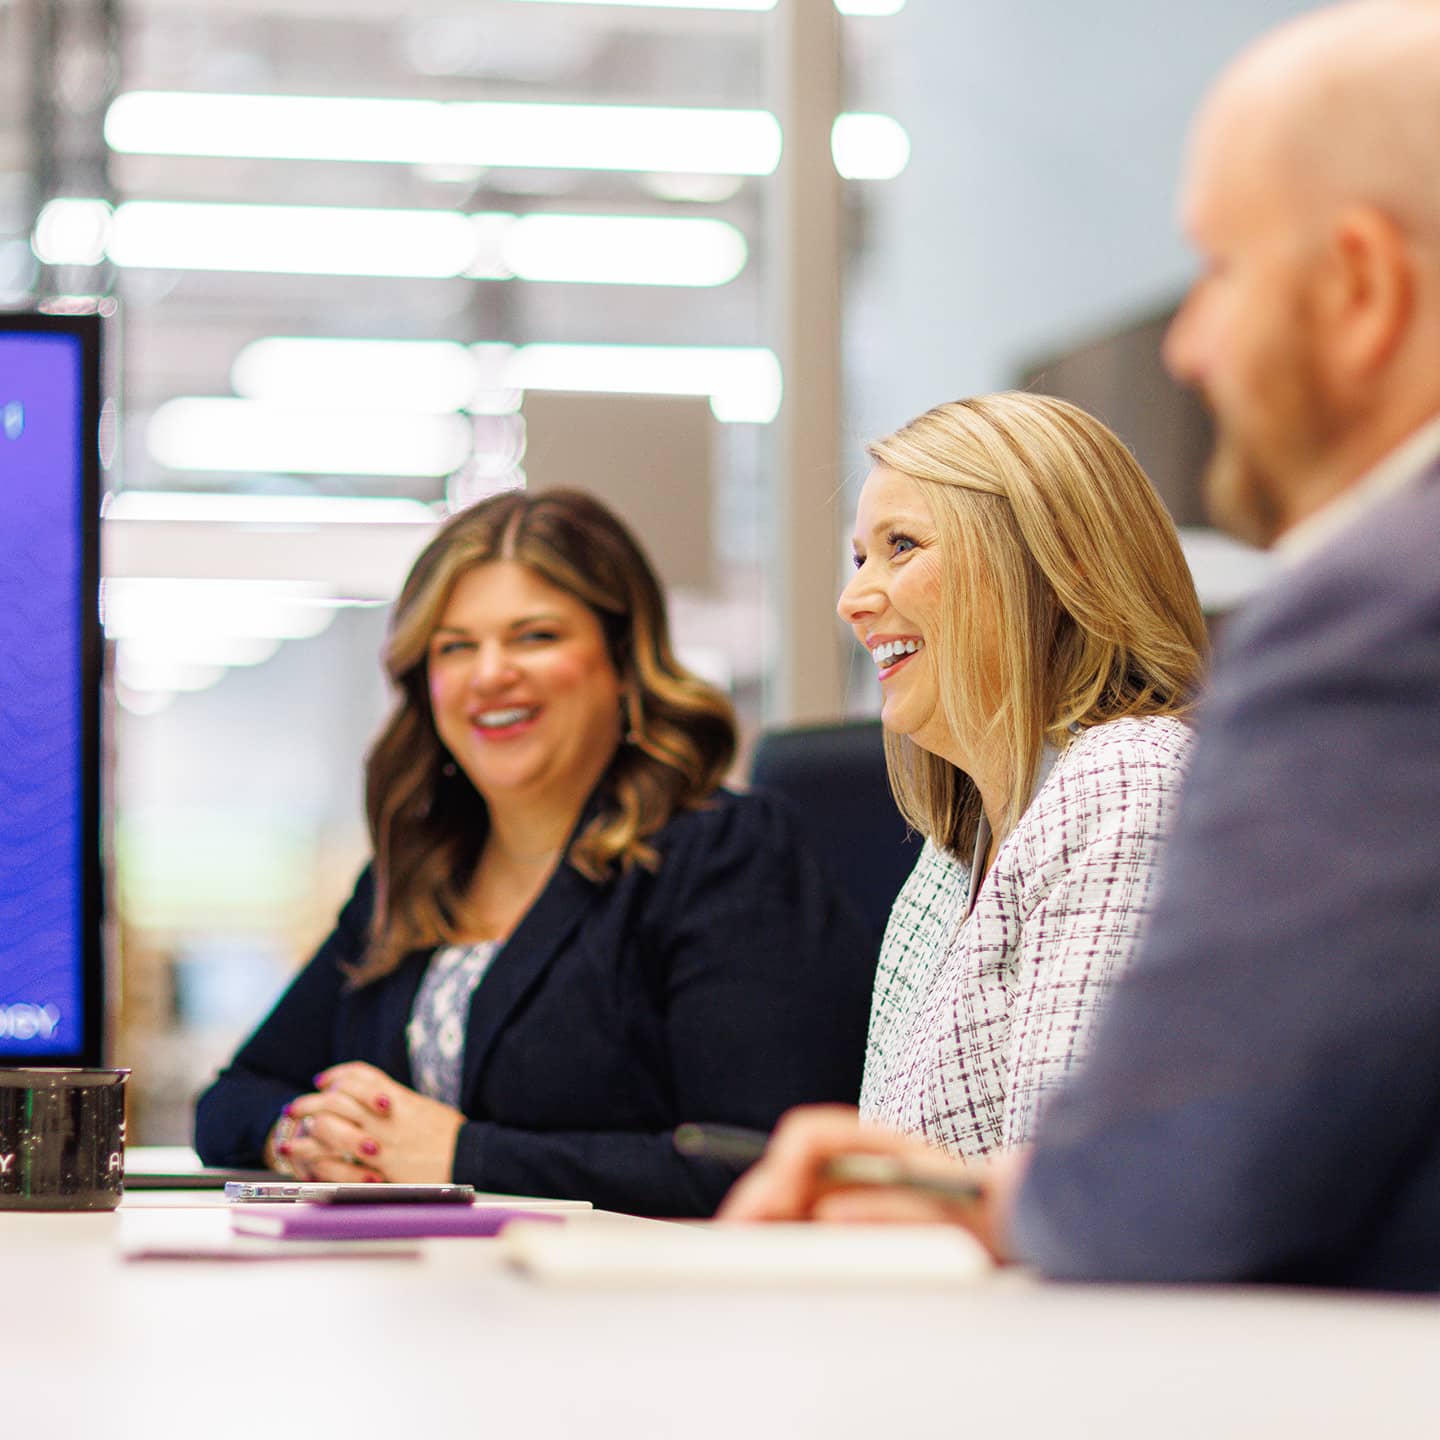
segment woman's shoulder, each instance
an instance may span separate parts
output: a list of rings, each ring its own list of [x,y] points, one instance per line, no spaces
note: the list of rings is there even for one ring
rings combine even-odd
[[[1166,715],[1122,718],[1084,729],[1074,735],[1061,753],[1020,824],[1032,841],[1037,833],[1047,838],[1047,843],[1068,847],[1075,826],[1083,827],[1103,815],[1112,822],[1150,828],[1152,810],[1168,810],[1182,788],[1192,743],[1190,728],[1179,717]]]
[[[1127,716],[1083,729],[1073,737],[1062,754],[1063,768],[1073,771],[1084,768],[1103,769],[1116,766],[1141,766],[1164,772],[1183,772],[1193,744],[1193,733],[1186,721],[1174,715]]]
[[[722,787],[692,807],[676,811],[653,838],[656,846],[663,853],[687,850],[740,849],[794,844],[798,835],[797,822],[784,800],[769,792],[738,792]]]
[[[1031,906],[1076,865],[1092,846],[1098,846],[1102,867],[1113,873],[1115,854],[1143,857],[1148,865],[1159,855],[1159,842],[1170,829],[1182,793],[1191,743],[1190,727],[1174,716],[1126,717],[1085,729],[1071,739],[1016,831],[1013,855],[1018,879]]]

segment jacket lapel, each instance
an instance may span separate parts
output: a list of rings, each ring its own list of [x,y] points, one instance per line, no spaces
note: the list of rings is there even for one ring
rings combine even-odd
[[[375,1021],[375,1041],[378,1051],[377,1066],[403,1085],[414,1086],[409,1059],[407,1028],[421,980],[433,952],[423,951],[411,954],[386,981],[377,999],[378,1012]]]
[[[490,965],[476,989],[472,1002],[461,1084],[462,1108],[473,1114],[469,1105],[490,1052],[518,1007],[542,979],[571,935],[579,927],[597,892],[597,886],[575,871],[567,862],[562,862],[542,893]]]

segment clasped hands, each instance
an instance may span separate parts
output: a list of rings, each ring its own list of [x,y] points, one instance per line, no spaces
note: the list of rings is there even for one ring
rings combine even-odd
[[[782,1119],[761,1160],[732,1187],[716,1219],[724,1221],[785,1221],[812,1220],[836,1223],[957,1224],[971,1231],[998,1261],[1007,1259],[1006,1223],[1025,1163],[1023,1150],[980,1161],[958,1159],[916,1138],[864,1122],[854,1108],[841,1106],[812,1106],[793,1109]],[[907,1173],[939,1179],[980,1179],[985,1187],[979,1200],[960,1202],[907,1186],[839,1184],[826,1175],[832,1161],[855,1154],[886,1156],[901,1162]]]
[[[465,1119],[462,1112],[404,1086],[373,1065],[356,1061],[334,1065],[315,1076],[316,1091],[294,1099],[271,1134],[272,1162],[308,1181],[441,1183],[451,1181],[457,1137]]]

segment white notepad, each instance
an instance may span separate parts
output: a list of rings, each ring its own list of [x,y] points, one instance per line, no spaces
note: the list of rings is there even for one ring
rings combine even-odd
[[[846,1226],[817,1224],[612,1226],[599,1223],[576,1228],[516,1223],[506,1228],[495,1243],[511,1265],[540,1281],[565,1284],[684,1285],[951,1286],[970,1284],[994,1268],[988,1254],[967,1232],[952,1226]]]

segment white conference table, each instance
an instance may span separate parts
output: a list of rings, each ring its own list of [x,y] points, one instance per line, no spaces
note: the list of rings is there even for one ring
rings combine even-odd
[[[823,1440],[940,1435],[1175,1440],[1190,1438],[1440,1436],[1440,1299],[1362,1298],[1263,1290],[1175,1290],[1048,1286],[1011,1272],[952,1289],[547,1288],[511,1271],[486,1240],[425,1241],[423,1259],[239,1264],[125,1261],[118,1250],[122,1226],[226,1226],[218,1195],[133,1191],[113,1215],[0,1213],[0,1436],[129,1440],[327,1435],[522,1440],[752,1436]]]

